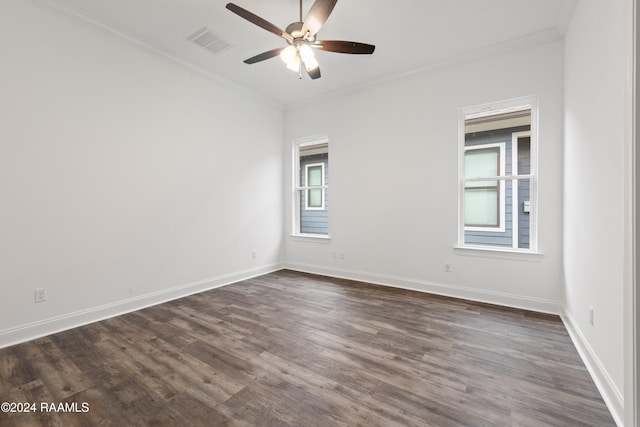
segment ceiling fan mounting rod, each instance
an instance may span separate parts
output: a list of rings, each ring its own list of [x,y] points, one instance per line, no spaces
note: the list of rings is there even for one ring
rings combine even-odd
[[[300,4],[299,11],[299,21],[301,22],[303,21],[302,10],[302,0],[300,0],[299,3]]]

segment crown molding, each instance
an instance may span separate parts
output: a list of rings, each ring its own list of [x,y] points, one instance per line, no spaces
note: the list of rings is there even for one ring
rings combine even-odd
[[[568,28],[574,13],[577,1],[578,0],[573,0],[567,3],[564,3],[556,21],[556,28],[560,33],[564,35]]]
[[[407,80],[431,73],[462,65],[467,63],[489,58],[562,40],[565,36],[555,27],[547,30],[501,42],[479,49],[475,49],[451,56],[416,69],[410,70],[360,84],[340,89],[315,97],[311,100],[289,103],[284,106],[285,111],[316,105],[337,98],[351,94],[358,93],[397,82]]]
[[[281,111],[284,109],[284,105],[261,95],[229,80],[211,71],[204,69],[193,64],[182,60],[162,50],[92,17],[80,10],[65,4],[57,0],[23,0],[30,4],[109,38],[132,47],[163,61],[218,85],[228,88],[236,92]]]

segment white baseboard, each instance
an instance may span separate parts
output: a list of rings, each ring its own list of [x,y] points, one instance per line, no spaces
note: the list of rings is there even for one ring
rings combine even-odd
[[[71,313],[0,331],[0,348],[6,347],[91,323],[156,305],[190,295],[220,287],[282,269],[283,265],[278,263],[226,274],[139,296],[132,298]]]
[[[558,315],[562,313],[562,307],[559,301],[548,300],[467,287],[456,286],[422,280],[353,270],[330,268],[323,266],[301,263],[285,263],[285,268],[298,271],[323,275],[333,277],[361,281],[369,283],[434,294],[480,302]]]
[[[572,316],[565,310],[561,317],[566,328],[582,360],[590,374],[617,425],[621,427],[624,425],[624,399],[622,394],[615,385],[608,373],[591,347]]]

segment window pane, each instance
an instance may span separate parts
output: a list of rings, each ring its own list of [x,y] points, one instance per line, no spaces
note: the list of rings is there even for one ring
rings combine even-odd
[[[518,138],[518,151],[517,168],[518,174],[529,174],[531,171],[531,150],[530,137],[529,136],[525,137]]]
[[[308,186],[318,186],[322,185],[322,170],[321,166],[313,166],[308,168]]]
[[[464,205],[465,211],[465,226],[490,226],[495,227],[499,225],[499,194],[496,181],[494,188],[466,188]]]
[[[518,181],[513,185],[517,186],[517,207],[514,214],[517,219],[517,227],[518,231],[517,236],[518,248],[523,249],[530,249],[531,223],[531,216],[533,207],[531,201],[531,180],[529,179],[516,180]]]
[[[308,207],[313,208],[321,208],[322,206],[322,189],[309,189],[308,192]]]
[[[495,176],[499,175],[499,147],[491,148],[467,150],[465,153],[465,178],[471,178]],[[486,186],[486,184],[477,185],[480,183],[468,183],[472,186]]]

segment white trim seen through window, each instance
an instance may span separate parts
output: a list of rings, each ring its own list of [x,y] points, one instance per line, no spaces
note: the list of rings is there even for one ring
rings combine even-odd
[[[503,232],[505,228],[505,211],[504,207],[505,199],[504,182],[498,178],[504,174],[505,166],[505,143],[494,143],[465,147],[464,174],[466,178],[489,177],[494,179],[484,181],[474,180],[465,180],[465,187],[464,202],[465,210],[464,214],[465,230],[486,231],[494,231]]]
[[[324,173],[325,163],[313,163],[311,164],[305,164],[305,173],[304,177],[305,181],[301,186],[305,188],[306,196],[305,210],[323,210],[325,203]]]

